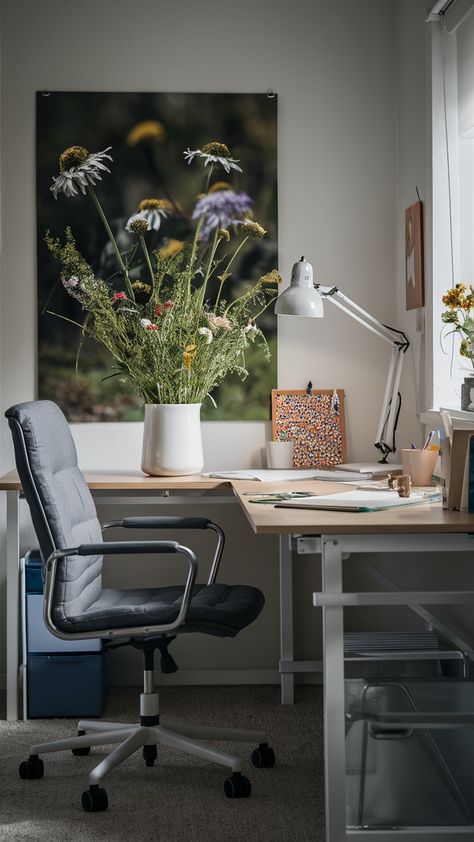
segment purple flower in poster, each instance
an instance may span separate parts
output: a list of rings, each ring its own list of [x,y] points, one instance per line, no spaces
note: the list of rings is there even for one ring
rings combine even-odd
[[[232,226],[243,224],[251,210],[253,201],[245,192],[236,192],[232,190],[220,190],[209,194],[198,200],[192,215],[193,220],[199,219],[203,214],[205,218],[200,235],[200,239],[208,239],[217,227],[226,229]]]

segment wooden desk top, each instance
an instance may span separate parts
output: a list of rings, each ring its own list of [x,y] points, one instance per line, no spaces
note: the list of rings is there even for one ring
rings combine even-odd
[[[463,512],[451,512],[443,510],[440,503],[424,504],[378,512],[359,513],[302,509],[287,509],[266,505],[250,503],[248,492],[258,494],[264,492],[307,490],[319,495],[348,490],[345,484],[313,481],[272,483],[211,478],[199,475],[172,477],[149,477],[138,471],[102,470],[84,472],[87,484],[93,490],[141,492],[171,490],[233,490],[254,532],[258,534],[265,533],[341,534],[424,533],[474,532],[474,516]],[[20,491],[21,485],[17,472],[12,470],[0,478],[0,491]]]
[[[100,470],[102,471],[83,471],[86,481],[90,489],[115,491],[122,490],[145,492],[159,490],[198,490],[231,489],[231,483],[227,480],[199,476],[151,477],[144,474],[140,471]],[[0,491],[21,491],[21,484],[16,470],[12,470],[0,478]]]
[[[282,483],[269,483],[242,481],[233,481],[232,485],[234,490],[254,532],[258,534],[266,533],[333,534],[444,533],[474,532],[474,516],[464,512],[444,511],[440,503],[420,504],[377,512],[346,512],[321,510],[276,508],[272,505],[249,503],[249,496],[243,492],[265,492],[307,490],[319,494],[335,493],[348,489],[346,484],[310,481]]]

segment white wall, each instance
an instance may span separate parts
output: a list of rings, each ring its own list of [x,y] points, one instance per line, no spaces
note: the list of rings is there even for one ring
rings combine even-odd
[[[412,175],[408,174],[409,148],[402,153],[406,177],[398,194],[398,144],[397,9],[392,0],[336,0],[295,0],[291,3],[204,0],[200,3],[110,0],[83,0],[80,7],[66,0],[16,0],[2,5],[2,173],[3,249],[1,271],[1,345],[2,407],[35,397],[35,129],[34,96],[36,90],[200,91],[237,92],[275,90],[279,96],[279,270],[287,278],[292,264],[303,252],[314,265],[319,282],[338,285],[351,297],[380,319],[396,325],[403,311],[399,297],[401,281],[400,209],[412,200]],[[310,378],[316,387],[340,387],[346,390],[348,442],[350,459],[374,458],[372,446],[390,353],[383,343],[332,308],[322,323],[287,320],[279,328],[279,387],[303,387]],[[258,634],[249,634],[248,643],[231,642],[226,656],[238,662],[244,649],[249,667],[271,669],[276,666],[275,632],[277,597],[276,540],[264,538],[251,541],[244,557],[236,544],[229,555],[234,577],[261,585],[267,594],[268,612],[259,620]],[[75,431],[82,466],[117,467],[123,452],[136,465],[140,441],[139,425],[97,425]],[[237,441],[244,451],[233,459],[255,464],[267,434],[264,424],[214,424],[205,425],[206,467],[228,466]],[[307,633],[301,647],[316,654],[318,621],[309,597],[315,583],[310,560],[300,570],[302,625]],[[414,418],[413,366],[407,365],[404,380],[406,391],[400,427],[400,446],[419,435]],[[1,425],[0,467],[3,472],[14,465],[6,424]],[[203,670],[212,662],[213,650],[203,656],[202,647],[189,655],[187,666],[197,657]],[[423,3],[400,3],[404,15],[412,5],[419,20]],[[419,25],[410,51],[414,61]],[[407,80],[401,93],[411,98]],[[403,24],[403,38],[412,30]],[[412,333],[413,321],[406,321],[407,330]]]

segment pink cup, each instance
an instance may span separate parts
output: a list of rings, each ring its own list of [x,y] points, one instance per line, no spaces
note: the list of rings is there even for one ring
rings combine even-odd
[[[402,457],[403,473],[409,475],[413,486],[432,486],[432,477],[439,454],[437,450],[421,449],[402,449],[401,453]]]

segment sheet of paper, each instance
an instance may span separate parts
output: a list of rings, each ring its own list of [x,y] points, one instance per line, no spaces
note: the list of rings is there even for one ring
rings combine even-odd
[[[261,469],[253,470],[252,469],[239,471],[216,471],[202,474],[202,476],[207,477],[239,480],[254,480],[268,482],[281,482],[303,480],[318,480],[338,482],[348,482],[359,480],[364,477],[368,479],[372,476],[371,474],[365,475],[358,472],[353,472],[328,469],[309,469],[275,470]]]
[[[336,466],[337,470],[354,472],[358,472],[360,474],[371,474],[374,476],[382,476],[402,470],[402,465],[394,463],[364,462],[366,463],[347,463]]]

